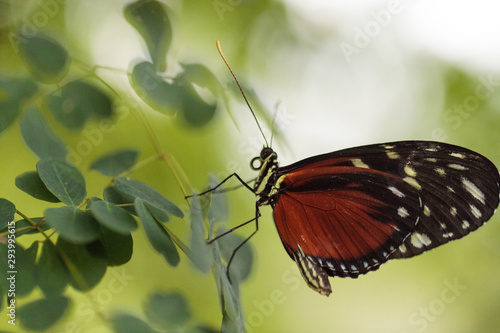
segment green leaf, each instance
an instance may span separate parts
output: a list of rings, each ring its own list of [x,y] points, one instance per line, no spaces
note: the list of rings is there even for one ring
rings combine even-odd
[[[40,160],[37,164],[37,170],[38,174],[48,190],[54,194],[59,199],[67,205],[76,206],[82,203],[86,195],[86,185],[84,177],[74,165],[62,159],[49,158]]]
[[[118,313],[111,316],[111,322],[113,329],[115,333],[139,333],[137,332],[146,333],[158,333],[157,331],[150,327],[147,323],[140,319],[134,316],[127,314],[122,313]]]
[[[99,225],[95,219],[89,214],[75,207],[65,206],[63,207],[53,208],[49,208],[45,210],[46,223],[57,231],[62,238],[74,243],[81,244],[91,242],[98,238],[100,229]]]
[[[56,245],[65,255],[80,275],[76,277],[70,269],[70,283],[75,289],[83,291],[90,290],[100,282],[106,273],[107,265],[105,260],[91,255],[86,246],[71,243],[59,237]]]
[[[136,150],[124,150],[122,151],[117,151],[106,155],[96,160],[91,164],[90,169],[95,170],[104,175],[110,177],[117,176],[131,168],[137,162],[137,158],[140,153]]]
[[[15,182],[16,187],[28,194],[37,199],[46,201],[51,202],[60,202],[60,200],[49,191],[41,179],[36,171],[31,171],[22,174],[16,177]]]
[[[223,321],[221,329],[221,332],[245,332],[243,318],[241,311],[241,305],[239,295],[239,288],[238,281],[234,281],[231,283],[228,279],[226,272],[226,267],[223,263],[221,253],[217,241],[211,245],[214,260],[213,271],[219,294],[219,299],[223,315]],[[210,229],[212,229],[214,224],[212,222]]]
[[[69,299],[63,296],[58,295],[37,300],[22,306],[18,310],[17,315],[22,326],[27,329],[37,331],[44,331],[48,329],[64,316],[70,303]]]
[[[232,280],[236,280],[241,282],[248,278],[253,267],[253,252],[249,243],[247,241],[236,253],[230,267],[230,276]],[[235,249],[246,239],[234,233],[230,233],[217,240],[222,256],[227,262],[233,254]],[[218,234],[221,234],[227,230],[221,227],[218,231]]]
[[[191,259],[195,267],[199,269],[202,273],[207,273],[213,263],[213,257],[210,252],[210,248],[205,239],[206,231],[204,226],[204,222],[201,209],[199,204],[198,197],[195,196],[191,198],[190,212],[191,234],[190,246],[192,253]]]
[[[15,293],[17,297],[24,297],[30,294],[36,286],[37,282],[35,278],[35,260],[37,253],[38,243],[34,241],[28,249],[26,249],[18,243],[9,243],[8,245],[0,243],[0,257],[5,259],[0,260],[0,289],[6,291],[12,288],[10,285],[12,281],[7,279],[14,275],[15,277]],[[13,271],[18,273],[9,273]]]
[[[64,290],[69,281],[70,277],[66,267],[64,263],[57,253],[56,248],[50,241],[46,240],[43,244],[40,257],[37,264],[36,276],[37,276],[38,285],[45,295],[61,294]]]
[[[145,0],[140,0],[126,6],[124,10],[125,17],[130,24],[139,32],[146,43],[152,60],[158,70],[161,71],[166,71],[166,54],[172,39],[172,29],[166,8],[163,4],[157,1]]]
[[[6,199],[2,198],[0,198],[0,229],[2,229],[8,225],[8,223],[14,221],[14,216],[16,212],[16,208],[15,205]]]
[[[35,36],[30,36],[20,33],[15,38],[18,49],[30,72],[36,79],[44,83],[55,83],[61,80],[66,74],[68,67],[68,61],[69,59],[67,51],[57,41],[39,32]]]
[[[30,99],[37,91],[37,85],[32,80],[26,79],[8,78],[0,77],[0,134],[13,123],[16,119],[21,110],[22,107],[26,100]]]
[[[172,114],[180,108],[182,104],[182,99],[183,89],[178,84],[166,82],[163,78],[157,75],[154,65],[149,62],[145,61],[135,65],[130,76],[130,83],[135,92],[153,109],[168,115]]]
[[[135,197],[120,192],[115,186],[111,186],[106,188],[103,192],[103,197],[105,201],[118,205],[122,206],[121,208],[126,209],[130,214],[136,215],[134,207],[133,208]]]
[[[177,249],[170,236],[160,223],[155,220],[143,202],[140,198],[136,198],[135,203],[135,208],[137,213],[141,220],[145,232],[151,244],[157,252],[163,255],[163,256],[172,267],[177,265],[180,259]]]
[[[191,84],[184,84],[181,97],[182,97],[182,114],[189,125],[193,126],[198,127],[202,126],[208,123],[213,117],[217,108],[217,103],[209,103],[202,99],[196,91]]]
[[[203,65],[199,64],[181,64],[183,71],[178,78],[183,82],[190,84],[195,84],[201,87],[209,89],[214,96],[218,96],[219,92],[222,88],[219,82],[214,74]]]
[[[114,183],[117,189],[121,192],[130,196],[138,198],[156,208],[164,211],[174,216],[182,218],[184,215],[182,211],[173,203],[157,191],[145,184],[139,181],[129,178],[120,177],[115,179]]]
[[[218,192],[212,194],[210,208],[207,216],[209,220],[224,221],[228,219],[229,213],[227,197],[222,192],[216,193]],[[211,177],[209,183],[210,188],[212,188],[219,184],[219,181],[216,179]]]
[[[43,118],[36,109],[32,108],[27,110],[21,120],[20,127],[23,138],[30,149],[40,158],[45,158],[52,157],[64,159],[67,153],[66,148],[62,141],[54,134]]]
[[[46,102],[48,107],[56,119],[62,123],[66,128],[78,130],[82,128],[87,120],[93,115],[103,118],[108,118],[112,116],[113,112],[113,104],[111,98],[99,88],[89,83],[81,81],[72,81],[63,86],[62,88],[47,96]]]
[[[170,329],[174,326],[179,326],[184,324],[191,318],[191,310],[186,300],[182,294],[178,293],[158,292],[150,295],[145,305],[145,313],[150,320],[161,327],[166,329]]]
[[[113,204],[103,201],[94,201],[90,206],[91,212],[98,222],[104,226],[118,233],[125,235],[130,234],[130,232],[137,229],[137,224],[135,220],[125,209],[118,207]]]
[[[87,244],[87,248],[92,255],[106,260],[108,266],[118,266],[127,263],[131,258],[133,251],[133,240],[131,234],[124,235],[113,231],[104,227],[101,228],[101,233],[97,241]]]
[[[16,296],[24,297],[30,294],[36,286],[37,282],[35,278],[36,271],[36,267],[35,262],[37,254],[38,248],[38,242],[33,242],[29,248],[26,250],[16,243],[16,270],[19,272],[16,276]]]

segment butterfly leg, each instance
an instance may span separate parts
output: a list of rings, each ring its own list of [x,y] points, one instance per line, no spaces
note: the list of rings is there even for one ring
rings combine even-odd
[[[195,196],[200,196],[214,191],[217,189],[226,182],[233,177],[234,177],[245,187],[253,193],[255,193],[254,189],[247,184],[237,173],[232,173],[218,184],[214,187],[210,189],[200,193],[192,195],[189,195],[185,197],[186,199]]]
[[[227,265],[227,269],[226,273],[229,281],[231,282],[231,279],[229,274],[230,270],[230,266],[238,250],[244,246],[257,232],[258,230],[258,219],[261,215],[260,212],[259,207],[260,206],[256,205],[256,213],[255,218],[252,219],[226,232],[218,236],[214,239],[209,242],[211,242],[230,232],[235,229],[236,229],[253,221],[255,221],[255,230],[241,243],[235,248],[229,260]]]

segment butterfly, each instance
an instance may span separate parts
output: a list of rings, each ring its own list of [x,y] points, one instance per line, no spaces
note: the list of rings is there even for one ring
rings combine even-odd
[[[362,146],[311,157],[287,166],[279,167],[277,153],[266,143],[259,156],[251,160],[251,167],[259,173],[252,188],[235,173],[224,179],[215,189],[234,176],[248,189],[257,196],[255,218],[245,223],[256,221],[256,230],[240,246],[257,232],[261,206],[272,206],[274,220],[281,242],[289,255],[296,263],[307,285],[320,294],[328,296],[332,291],[328,277],[356,277],[378,269],[382,264],[392,259],[409,258],[464,236],[475,230],[488,221],[497,209],[500,198],[500,175],[495,165],[484,156],[465,148],[445,143],[430,141],[400,141]]]

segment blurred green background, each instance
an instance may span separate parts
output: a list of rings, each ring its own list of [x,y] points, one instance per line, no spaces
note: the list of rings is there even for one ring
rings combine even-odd
[[[438,5],[428,1],[409,4],[392,1],[372,1],[352,4],[281,1],[216,0],[212,1],[163,1],[169,8],[173,36],[166,62],[166,75],[173,78],[181,69],[181,63],[200,63],[210,70],[228,92],[236,88],[215,47],[215,40],[220,40],[227,59],[249,95],[256,95],[262,106],[261,123],[269,140],[271,132],[268,119],[276,115],[274,145],[282,166],[308,156],[357,145],[388,141],[415,139],[445,141],[478,151],[500,166],[499,134],[500,124],[500,75],[498,71],[499,47],[498,23],[490,19],[495,8],[448,1]],[[333,292],[327,299],[307,288],[296,267],[285,252],[273,225],[271,209],[265,206],[257,235],[251,240],[255,261],[250,278],[240,286],[244,320],[249,332],[397,332],[498,332],[500,328],[498,313],[500,294],[500,217],[495,216],[485,226],[465,238],[408,261],[391,261],[378,271],[356,279],[331,279]],[[92,148],[77,157],[77,165],[87,178],[89,195],[102,190],[107,178],[87,169],[92,161],[105,153],[125,146],[139,149],[142,160],[155,153],[149,134],[156,134],[164,150],[175,157],[193,187],[201,190],[213,173],[220,178],[237,171],[246,180],[256,176],[247,163],[265,144],[247,108],[235,94],[230,94],[229,108],[219,101],[215,115],[202,125],[192,124],[181,115],[155,112],[136,95],[126,75],[137,61],[150,59],[144,42],[122,14],[127,1],[2,1],[0,7],[0,71],[6,75],[21,76],[27,72],[11,41],[11,27],[40,29],[63,44],[73,59],[90,67],[97,66],[97,74],[122,96],[121,106],[142,110],[151,128],[132,112],[121,112],[109,133],[92,137],[100,123],[91,120],[81,131],[71,131],[58,124],[45,109],[44,115],[56,132],[74,152],[86,141]],[[67,293],[74,300],[67,316],[49,332],[112,332],[106,320],[111,311],[123,310],[142,315],[142,302],[149,293],[158,290],[179,291],[188,298],[195,318],[218,331],[222,317],[213,276],[199,273],[182,253],[180,266],[172,269],[151,247],[140,230],[134,233],[134,255],[128,264],[109,270],[100,285],[84,295],[68,289]],[[34,169],[37,159],[23,143],[18,121],[0,135],[0,196],[8,199],[29,216],[40,216],[50,204],[39,202],[14,187],[15,176]],[[132,176],[156,188],[187,212],[187,202],[171,171],[158,161],[136,171]],[[229,193],[229,228],[253,217],[255,197],[243,189]],[[179,238],[188,239],[189,223],[179,218],[168,225]],[[0,328],[13,332],[23,332],[23,328],[6,326],[5,308],[0,315]],[[56,88],[53,84],[42,84],[39,94],[48,94]],[[253,230],[250,226],[237,232],[246,236]],[[205,89],[198,87],[199,94],[213,98]],[[36,299],[39,293],[36,289],[26,300]],[[99,305],[91,308],[89,297]],[[26,245],[34,240],[26,237]]]

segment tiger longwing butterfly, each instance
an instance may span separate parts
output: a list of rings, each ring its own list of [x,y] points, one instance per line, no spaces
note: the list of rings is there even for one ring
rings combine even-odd
[[[354,278],[378,269],[380,265],[392,259],[409,258],[469,234],[490,219],[499,204],[500,180],[499,172],[493,163],[482,155],[465,148],[440,142],[424,141],[399,141],[351,148],[308,158],[288,166],[279,167],[276,152],[266,144],[259,156],[252,160],[251,167],[260,171],[252,188],[235,173],[228,177],[212,191],[233,176],[259,197],[256,203],[256,217],[249,222],[256,221],[256,230],[245,242],[258,230],[259,206],[270,205],[273,209],[273,216],[279,236],[288,254],[297,264],[302,275],[309,286],[321,294],[327,296],[332,292],[328,276]],[[219,51],[240,89],[239,84],[223,55],[217,42]],[[256,118],[244,94],[243,95],[255,119]]]

